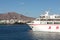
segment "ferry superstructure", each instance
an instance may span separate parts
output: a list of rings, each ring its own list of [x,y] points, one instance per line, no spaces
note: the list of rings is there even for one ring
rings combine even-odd
[[[43,31],[46,32],[44,31],[49,32],[60,32],[60,15],[52,14],[54,15],[49,15],[49,12],[47,10],[44,15],[40,15],[40,17],[35,19],[35,20],[30,23],[27,24],[32,28],[32,31]]]

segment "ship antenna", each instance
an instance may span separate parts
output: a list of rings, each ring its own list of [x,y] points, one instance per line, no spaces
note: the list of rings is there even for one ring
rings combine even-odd
[[[44,11],[46,12],[45,16],[48,16],[49,11]]]
[[[48,16],[51,9],[52,8],[48,8],[48,10],[44,12],[47,14],[44,14]]]

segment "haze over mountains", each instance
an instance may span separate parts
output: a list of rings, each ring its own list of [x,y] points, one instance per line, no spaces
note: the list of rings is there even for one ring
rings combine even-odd
[[[0,15],[0,20],[7,20],[14,19],[27,21],[31,21],[35,19],[35,18],[24,16],[26,15],[19,14],[15,12],[7,12],[9,13],[1,14]]]

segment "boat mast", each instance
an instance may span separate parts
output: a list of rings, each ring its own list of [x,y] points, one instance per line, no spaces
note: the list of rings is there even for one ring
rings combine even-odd
[[[49,11],[45,11],[46,15],[45,13],[45,16],[48,16]]]

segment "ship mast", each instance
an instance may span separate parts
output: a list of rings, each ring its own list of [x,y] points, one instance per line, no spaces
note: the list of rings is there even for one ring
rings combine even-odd
[[[49,11],[45,11],[45,16],[48,16]]]

